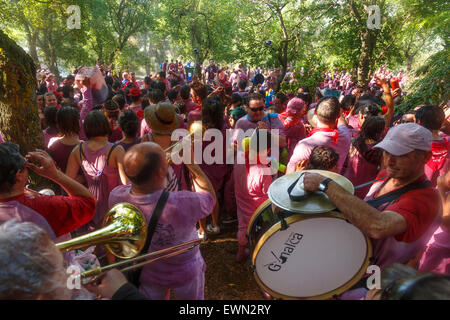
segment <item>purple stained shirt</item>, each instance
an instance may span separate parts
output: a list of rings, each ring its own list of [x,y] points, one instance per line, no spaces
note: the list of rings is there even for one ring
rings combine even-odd
[[[51,139],[56,137],[58,136],[58,132],[56,128],[53,128],[49,127],[44,130],[43,129],[44,145],[47,149],[49,147],[49,143]]]
[[[346,126],[338,126],[338,132],[339,134],[336,146],[335,144],[334,146],[333,139],[334,132],[326,132],[320,131],[315,133],[311,136],[299,141],[295,147],[293,154],[287,166],[288,170],[295,171],[297,163],[304,160],[308,160],[314,147],[319,146],[327,146],[333,148],[339,155],[338,168],[338,172],[340,172],[342,168],[346,158],[349,151],[351,140],[349,130]]]
[[[50,142],[48,147],[50,155],[51,155],[57,166],[62,172],[66,172],[67,163],[70,155],[73,150],[77,145],[78,144],[72,145],[68,145],[61,143],[61,139],[55,138],[53,138]]]
[[[351,181],[354,186],[357,186],[375,179],[378,173],[378,164],[375,164],[368,161],[360,154],[358,150],[355,150],[355,153],[351,156],[349,155],[347,166],[342,174]],[[360,199],[364,199],[370,189],[370,185],[355,190],[355,196],[359,197]],[[370,145],[368,147],[372,149],[373,145]]]
[[[202,111],[201,109],[197,109],[188,113],[187,120],[187,126],[189,127],[193,122],[197,121],[201,121],[202,119]]]
[[[212,81],[214,80],[216,75],[218,71],[218,67],[215,65],[211,66],[210,64],[209,66],[205,68],[205,72],[208,72],[208,81]]]
[[[7,221],[14,219],[18,220],[20,222],[30,222],[35,224],[46,231],[49,235],[52,240],[56,240],[56,236],[53,230],[45,218],[38,213],[32,209],[16,201],[8,201],[10,202],[0,203],[0,225]]]
[[[450,231],[441,226],[437,229],[428,243],[427,243],[425,251],[420,261],[418,270],[422,272],[431,272],[443,274],[450,274]]]
[[[152,130],[149,126],[144,118],[143,120],[142,118],[140,129],[140,137],[142,138],[148,133],[152,133]],[[180,115],[178,113],[177,115],[179,119],[179,127],[180,129],[184,129],[185,127],[184,121]]]
[[[192,111],[198,106],[198,104],[193,102],[191,99],[187,99],[189,100],[183,100],[184,104],[185,102],[185,107],[186,109],[185,114],[187,115]]]
[[[269,129],[278,129],[279,136],[287,136],[285,131],[284,126],[276,113],[269,113],[261,120],[267,125]],[[251,121],[247,113],[247,115],[239,119],[236,123],[234,132],[233,133],[233,141],[240,143],[238,140],[237,142],[239,131],[235,129],[241,129],[245,132],[250,129],[257,129],[257,122]],[[244,136],[248,137],[253,133],[249,133]]]
[[[159,219],[152,240],[150,247],[148,252],[152,252],[170,247],[193,240],[198,239],[196,228],[196,224],[198,220],[207,216],[212,212],[214,205],[214,196],[208,192],[198,192],[180,191],[178,192],[170,192],[167,202]],[[204,272],[206,267],[198,246],[191,250],[176,256],[158,261],[147,265],[143,267],[140,280],[141,288],[148,284],[172,288],[181,286],[199,275],[199,273]],[[123,185],[115,188],[111,193],[109,199],[109,208],[120,202],[127,202],[136,206],[145,216],[147,223],[149,223],[152,214],[159,198],[163,191],[161,190],[146,195],[138,196],[131,194],[131,185]]]
[[[288,154],[288,159],[290,159],[298,142],[306,137],[306,131],[302,120],[300,119],[298,123],[286,129],[285,127],[285,129]]]
[[[81,121],[82,121],[86,118],[87,113],[91,111],[93,107],[93,96],[90,87],[83,87],[79,90],[83,95],[83,100],[80,101],[79,104],[81,108],[80,117]]]

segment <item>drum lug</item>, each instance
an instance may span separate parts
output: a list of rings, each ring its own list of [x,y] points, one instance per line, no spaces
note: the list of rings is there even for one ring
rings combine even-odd
[[[250,264],[250,267],[249,265],[251,272],[255,272],[256,269],[254,264]]]
[[[280,231],[286,230],[288,227],[288,226],[284,218],[283,213],[284,212],[281,211],[277,212],[277,214],[280,220],[281,226]]]

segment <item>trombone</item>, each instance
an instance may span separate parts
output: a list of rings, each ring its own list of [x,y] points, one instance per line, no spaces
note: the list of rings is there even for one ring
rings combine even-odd
[[[98,244],[105,244],[106,249],[115,256],[126,260],[83,272],[80,274],[83,284],[87,284],[93,282],[101,275],[111,269],[121,267],[132,262],[157,256],[156,258],[138,263],[118,270],[125,272],[159,260],[169,258],[191,250],[196,246],[200,244],[201,239],[194,240],[171,247],[154,252],[138,256],[145,245],[147,237],[147,226],[145,218],[138,208],[128,203],[119,203],[108,211],[103,221],[103,228],[70,240],[55,244],[59,250],[63,252],[86,247]]]
[[[165,153],[168,153],[166,157],[166,160],[170,163],[172,159],[171,160],[171,155],[170,151],[181,143],[184,141],[182,140],[189,138],[194,135],[201,130],[202,135],[206,129],[203,126],[201,121],[195,121],[190,125],[189,130],[190,133],[184,137],[183,138],[183,139],[176,142],[164,150]]]
[[[120,271],[125,272],[132,270],[157,261],[175,256],[193,249],[198,245],[199,245],[202,239],[197,239],[195,240],[189,241],[175,246],[157,251],[139,256],[128,260],[115,263],[102,267],[98,267],[84,272],[82,272],[80,276],[84,284],[88,284],[94,282],[99,277],[111,269],[118,268]],[[156,256],[162,254],[162,255],[153,259],[144,261],[130,266],[125,267],[120,269],[120,268],[132,262],[138,261],[144,259],[150,258]],[[91,278],[90,280],[87,278]]]

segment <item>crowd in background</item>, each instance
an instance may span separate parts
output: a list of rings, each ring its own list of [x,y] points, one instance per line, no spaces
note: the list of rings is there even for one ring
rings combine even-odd
[[[343,207],[359,204],[367,216],[357,218],[353,213],[340,208],[350,221],[378,240],[375,254],[384,268],[396,263],[412,266],[423,272],[450,273],[450,229],[448,205],[450,153],[450,111],[434,105],[420,105],[405,114],[395,114],[395,108],[401,101],[407,77],[402,71],[396,74],[382,66],[372,77],[367,88],[359,88],[349,73],[344,71],[328,71],[312,93],[307,86],[299,86],[297,92],[274,92],[280,73],[280,69],[247,68],[239,64],[234,68],[220,67],[211,59],[199,76],[187,72],[181,61],[163,62],[160,71],[139,81],[133,71],[115,78],[106,68],[100,67],[105,86],[95,89],[92,78],[73,73],[57,83],[52,74],[41,72],[37,75],[36,103],[46,150],[30,155],[44,164],[38,170],[51,168],[50,178],[60,185],[54,204],[41,204],[53,201],[50,197],[31,203],[27,195],[10,192],[21,180],[1,181],[0,203],[13,205],[44,218],[38,221],[56,238],[70,233],[74,236],[100,228],[105,213],[116,203],[125,201],[138,205],[148,222],[164,189],[170,194],[149,251],[163,249],[197,237],[202,238],[221,233],[220,225],[235,223],[239,246],[235,256],[238,263],[248,259],[250,252],[245,234],[251,217],[257,208],[266,200],[269,186],[279,176],[306,169],[318,169],[336,172],[346,177],[356,186],[373,182],[356,190],[354,198],[342,200]],[[276,136],[279,142],[279,172],[273,176],[262,173],[267,164],[259,160],[271,157],[271,146],[262,149],[250,143],[250,148],[256,148],[257,162],[249,162],[249,150],[240,150],[236,156],[245,159],[244,165],[210,164],[192,165],[167,163],[165,150],[172,145],[171,134],[177,128],[190,128],[196,121],[201,121],[204,129],[233,130],[259,129],[248,138],[253,139],[263,132]],[[140,291],[147,299],[168,299],[168,289],[174,289],[179,299],[203,299],[205,264],[198,249],[167,262],[163,261],[143,267]],[[363,200],[375,199],[379,193],[395,190],[403,182],[416,183],[429,180],[420,193],[412,191],[373,212],[363,206]],[[380,233],[376,233],[361,221],[368,221],[380,213],[393,212]],[[43,239],[43,245],[50,245],[44,235],[26,225],[22,232],[30,232]],[[68,217],[63,221],[50,215],[63,206]],[[1,160],[14,168],[6,159],[11,146],[0,147]],[[433,294],[446,299],[450,296],[448,291],[438,288]],[[96,90],[104,92],[106,98],[99,104],[95,103]],[[309,176],[304,183],[316,191],[315,177]],[[289,69],[283,81],[293,81],[294,71]],[[234,134],[232,143],[238,150],[242,142]],[[330,190],[330,198],[343,192],[334,186]],[[347,298],[362,298],[367,291],[362,296],[349,294]],[[204,150],[212,142],[203,142]],[[16,172],[25,169],[24,165],[16,168]],[[102,257],[100,249],[95,255]]]

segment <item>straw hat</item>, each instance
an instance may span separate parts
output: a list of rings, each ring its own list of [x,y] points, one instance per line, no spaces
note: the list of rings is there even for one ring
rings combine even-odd
[[[153,133],[160,134],[171,134],[175,129],[179,128],[179,119],[176,113],[176,108],[173,104],[166,102],[161,102],[156,105],[152,105],[146,108],[144,112],[144,117],[147,123],[152,130]]]

